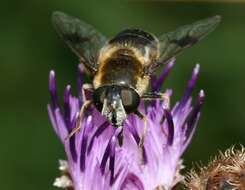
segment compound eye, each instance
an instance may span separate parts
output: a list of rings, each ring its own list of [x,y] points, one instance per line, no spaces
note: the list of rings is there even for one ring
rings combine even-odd
[[[99,111],[101,111],[103,106],[103,104],[106,94],[106,89],[105,87],[101,87],[101,88],[96,89],[93,94],[93,100],[95,104],[95,105]]]
[[[123,88],[121,91],[121,97],[123,105],[127,113],[128,113],[132,112],[136,110],[139,104],[140,99],[138,94],[133,89],[129,88]]]
[[[103,104],[105,97],[106,92],[105,94],[106,90],[104,90],[106,89],[102,90],[99,96],[100,96],[100,103],[102,103]]]
[[[122,101],[124,106],[128,106],[132,105],[133,101],[133,95],[130,90],[126,89],[122,89],[124,90],[121,90],[121,95]]]

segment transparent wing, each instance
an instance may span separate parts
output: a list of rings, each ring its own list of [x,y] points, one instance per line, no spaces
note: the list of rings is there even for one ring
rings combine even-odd
[[[95,28],[88,24],[82,21],[77,18],[70,16],[62,12],[57,11],[52,14],[52,22],[55,28],[59,34],[67,44],[73,51],[81,60],[85,66],[85,67],[91,71],[96,71],[97,69],[97,59],[98,53],[101,48],[106,42],[106,37],[99,33]]]
[[[215,16],[202,20],[198,21],[192,24],[183,26],[172,32],[167,33],[162,35],[158,38],[160,43],[160,57],[158,61],[149,66],[148,71],[150,73],[154,72],[156,68],[165,63],[182,51],[186,48],[190,47],[195,44],[199,41],[209,33],[214,30],[221,20],[221,16]]]

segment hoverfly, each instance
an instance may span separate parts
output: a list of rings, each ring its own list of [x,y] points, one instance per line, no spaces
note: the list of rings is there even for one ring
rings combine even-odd
[[[92,26],[78,19],[61,12],[54,12],[52,16],[52,21],[57,31],[66,43],[79,58],[85,69],[92,78],[93,81],[92,86],[93,93],[92,100],[87,100],[83,105],[80,112],[78,125],[72,131],[68,136],[71,136],[80,129],[80,122],[86,109],[93,103],[98,110],[115,127],[123,127],[123,122],[127,119],[127,114],[134,113],[141,118],[145,117],[137,110],[141,99],[154,99],[158,98],[162,99],[166,98],[162,93],[146,93],[151,76],[156,70],[160,66],[167,62],[183,50],[195,44],[210,32],[214,30],[221,20],[221,16],[216,16],[201,20],[189,25],[183,26],[172,32],[161,35],[158,37],[152,34],[139,29],[128,29],[124,30],[109,40]]]

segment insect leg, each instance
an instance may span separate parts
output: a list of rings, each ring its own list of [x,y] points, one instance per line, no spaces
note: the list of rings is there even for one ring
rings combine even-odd
[[[87,90],[92,92],[93,90],[93,88],[92,84],[86,83],[82,85],[84,86],[82,88],[85,90]]]
[[[83,105],[81,109],[80,110],[79,115],[76,122],[76,127],[72,129],[72,130],[66,138],[66,140],[73,136],[74,134],[80,130],[81,126],[81,122],[83,118],[84,113],[88,107],[92,104],[92,100],[86,100]]]
[[[86,83],[82,85],[82,89],[81,90],[83,102],[86,102],[88,98],[87,98],[93,91],[94,90],[92,84]]]
[[[142,99],[148,101],[159,99],[165,101],[166,101],[166,103],[168,106],[170,102],[170,98],[168,93],[167,93],[152,92],[148,93],[143,94]]]
[[[143,93],[142,99],[146,100],[150,100],[159,99],[164,100],[169,99],[169,94],[167,93],[151,92],[149,92],[144,94]]]

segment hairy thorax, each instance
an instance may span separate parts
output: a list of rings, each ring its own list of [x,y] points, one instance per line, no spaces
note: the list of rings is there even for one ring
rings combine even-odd
[[[94,78],[93,84],[95,89],[102,86],[108,85],[112,85],[127,86],[135,89],[139,94],[143,94],[145,92],[149,82],[149,77],[144,74],[144,64],[145,60],[140,53],[136,50],[131,48],[115,47],[110,47],[110,49],[106,49],[99,57],[99,68]]]

